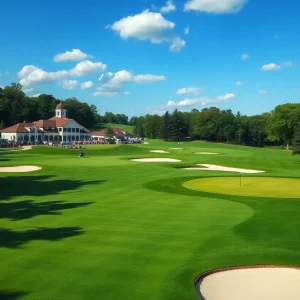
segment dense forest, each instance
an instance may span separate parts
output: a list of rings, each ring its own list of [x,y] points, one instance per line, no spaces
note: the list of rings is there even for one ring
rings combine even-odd
[[[81,102],[75,98],[64,99],[64,105],[67,110],[67,116],[74,119],[87,128],[92,129],[96,123],[112,123],[130,125],[134,126],[134,135],[154,139],[158,138],[168,141],[179,141],[191,139],[197,139],[218,142],[234,143],[242,145],[261,147],[269,145],[283,145],[288,147],[299,140],[299,130],[294,130],[300,123],[300,104],[285,104],[276,106],[271,112],[253,116],[246,116],[239,113],[235,114],[230,110],[221,110],[217,107],[203,108],[201,111],[194,109],[189,112],[181,112],[176,110],[171,113],[167,112],[162,116],[149,114],[139,117],[133,117],[129,120],[128,116],[121,114],[115,114],[111,112],[107,112],[103,115],[99,115],[96,106]],[[51,95],[42,94],[37,97],[28,97],[22,90],[22,86],[16,82],[0,90],[0,129],[24,121],[33,121],[51,118],[54,114],[55,107],[60,100],[55,98]]]

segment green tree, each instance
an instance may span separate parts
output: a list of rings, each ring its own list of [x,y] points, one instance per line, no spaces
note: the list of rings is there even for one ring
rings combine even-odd
[[[186,128],[182,114],[176,109],[171,115],[170,119],[170,123],[169,130],[170,139],[176,141],[182,141],[185,136]]]
[[[300,124],[298,124],[295,129],[294,131],[293,148],[293,155],[300,155]]]
[[[0,125],[0,130],[4,129],[5,127],[4,122],[5,121],[1,120]]]
[[[298,122],[300,118],[300,104],[291,104],[287,104],[279,105],[275,107],[275,108],[271,113],[271,115],[268,121],[267,126],[268,138],[272,141],[281,141],[285,144],[287,149],[289,149],[289,145],[293,139],[294,133],[294,129]]]
[[[107,126],[105,130],[105,134],[106,136],[111,138],[112,137],[114,136],[114,133],[110,126]]]
[[[168,141],[170,137],[170,115],[168,111],[162,116],[159,131],[159,138]]]

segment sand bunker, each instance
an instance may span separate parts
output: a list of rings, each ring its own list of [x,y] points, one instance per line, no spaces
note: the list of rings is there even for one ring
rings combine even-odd
[[[171,150],[183,150],[183,148],[168,148]]]
[[[157,153],[169,153],[169,152],[162,150],[151,150],[148,152]]]
[[[144,142],[145,145],[148,145],[150,143],[148,142]]]
[[[22,146],[22,150],[24,151],[33,149],[32,148],[32,146]]]
[[[238,168],[234,168],[216,165],[208,164],[198,164],[196,165],[201,167],[198,167],[184,168],[185,170],[212,171],[220,171],[231,172],[246,173],[251,174],[260,173],[264,173],[265,171],[258,170],[244,169]]]
[[[15,166],[11,167],[0,167],[0,172],[6,172],[10,173],[21,172],[30,172],[39,170],[42,168],[35,166]]]
[[[220,153],[206,152],[196,152],[193,154],[206,155],[215,155]]]
[[[181,160],[174,159],[170,158],[142,158],[138,159],[131,159],[131,161],[140,162],[181,162]]]
[[[265,266],[261,267],[241,268],[235,269],[231,268],[228,270],[217,270],[211,274],[209,271],[207,276],[204,274],[196,279],[195,284],[196,289],[201,299],[210,300],[284,300],[299,300],[300,290],[300,269],[298,268]]]

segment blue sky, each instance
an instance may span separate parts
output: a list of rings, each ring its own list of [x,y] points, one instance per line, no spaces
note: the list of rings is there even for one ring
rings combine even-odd
[[[23,90],[30,96],[48,92],[58,98],[76,97],[80,100],[96,105],[100,113],[107,111],[131,115],[143,115],[147,113],[160,113],[177,108],[184,111],[202,107],[216,106],[222,109],[230,108],[235,112],[239,111],[243,114],[251,115],[271,110],[280,103],[299,102],[300,96],[299,64],[300,42],[299,18],[300,2],[293,0],[288,2],[265,0],[225,0],[221,1],[207,0],[162,1],[158,0],[63,1],[35,0],[21,1],[1,1],[0,33],[1,37],[0,52],[0,87],[19,81],[23,86]]]

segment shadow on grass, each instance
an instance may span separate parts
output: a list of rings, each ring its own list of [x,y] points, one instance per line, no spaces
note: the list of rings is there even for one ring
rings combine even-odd
[[[75,203],[70,203],[63,201],[36,202],[29,200],[22,201],[9,203],[0,202],[0,219],[5,218],[10,219],[16,221],[20,220],[27,219],[40,215],[60,215],[62,210],[71,209],[81,207],[85,207],[93,202]]]
[[[81,227],[61,227],[59,228],[40,228],[31,230],[23,231],[15,231],[8,229],[0,229],[0,237],[1,235],[0,243],[0,247],[14,248],[18,248],[25,244],[29,242],[38,240],[51,241],[58,241],[69,237],[81,235],[85,232]]]
[[[10,292],[12,291],[0,291],[0,299],[3,300],[13,300],[17,299],[21,297],[29,294],[28,292],[18,291]]]
[[[255,212],[252,218],[248,219],[232,228],[233,233],[250,243],[263,245],[267,247],[285,250],[291,250],[299,253],[300,245],[299,235],[300,231],[300,220],[299,215],[300,207],[300,203],[299,199],[293,198],[250,197],[218,194],[196,191],[188,189],[182,186],[185,181],[201,177],[181,177],[158,180],[149,182],[143,185],[148,189],[160,192],[174,194],[193,196],[196,201],[208,201],[204,199],[211,198],[236,202],[244,204],[253,209]]]
[[[28,195],[33,196],[41,196],[57,194],[61,192],[66,191],[75,190],[83,186],[88,185],[98,184],[106,182],[106,180],[88,181],[75,180],[61,179],[54,179],[54,176],[10,176],[8,177],[0,178],[0,200],[7,200],[14,197],[19,196],[24,196]]]

